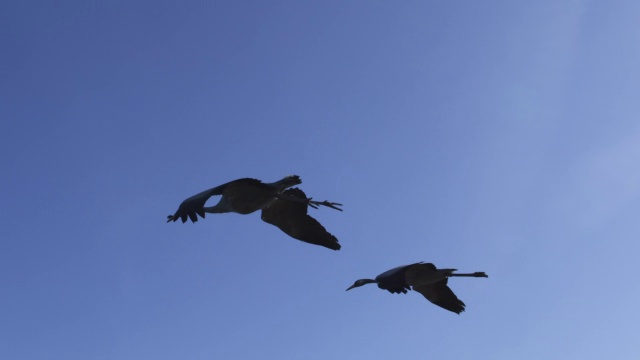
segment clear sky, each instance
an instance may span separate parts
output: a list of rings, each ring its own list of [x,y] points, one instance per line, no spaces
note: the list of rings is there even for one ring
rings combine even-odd
[[[637,281],[640,223],[640,3],[636,1],[64,1],[7,1],[0,3],[0,323],[0,358],[5,359],[458,359],[637,359],[640,352],[640,287]],[[342,250],[337,252],[293,240],[255,215],[215,214],[196,224],[164,223],[182,200],[200,191],[243,176],[275,181],[289,174],[301,175],[308,196],[344,203],[344,213],[324,208],[311,213],[341,240]],[[453,278],[449,285],[468,306],[460,316],[429,304],[420,294],[392,295],[371,285],[345,292],[355,279],[371,277],[396,266],[419,261],[490,274],[488,279]]]

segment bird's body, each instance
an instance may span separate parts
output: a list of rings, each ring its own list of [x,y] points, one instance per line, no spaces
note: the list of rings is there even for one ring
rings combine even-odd
[[[375,277],[375,281],[377,285],[380,289],[388,290],[392,293],[406,293],[410,288],[405,281],[405,273],[409,266],[400,266],[389,270]]]
[[[465,305],[451,290],[447,285],[448,277],[489,277],[483,272],[477,272],[469,274],[455,274],[456,269],[438,269],[431,263],[418,262],[413,264],[396,267],[379,275],[374,279],[362,279],[358,280],[350,287],[347,290],[370,283],[376,283],[380,289],[386,290],[392,293],[407,293],[407,291],[412,290],[419,292],[428,300],[436,305],[458,314],[465,310]]]
[[[240,214],[249,214],[262,209],[262,219],[266,222],[276,226],[289,235],[301,241],[323,246],[336,250],[340,248],[337,239],[329,233],[317,221],[307,214],[308,205],[317,208],[320,204],[341,211],[340,204],[326,201],[320,202],[312,201],[298,188],[287,189],[301,183],[299,176],[293,175],[272,183],[264,183],[257,179],[245,178],[232,181],[199,193],[183,201],[174,215],[168,215],[168,222],[180,220],[184,223],[189,219],[193,222],[198,221],[198,215],[204,219],[206,213],[225,213],[232,212]],[[216,205],[209,207],[204,206],[208,199],[216,195],[221,195],[220,201]]]

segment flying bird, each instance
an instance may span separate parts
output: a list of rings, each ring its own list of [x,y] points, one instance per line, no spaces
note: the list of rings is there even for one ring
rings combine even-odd
[[[238,179],[207,190],[193,196],[183,201],[174,215],[169,215],[167,222],[180,220],[184,223],[189,219],[193,222],[198,221],[198,215],[204,219],[206,213],[222,213],[233,212],[241,214],[249,214],[262,209],[262,219],[266,222],[276,226],[295,239],[336,250],[341,249],[337,239],[332,235],[316,220],[306,213],[309,206],[316,208],[321,205],[341,211],[341,204],[327,201],[318,202],[306,197],[305,193],[297,188],[287,189],[301,183],[300,176],[291,175],[273,183],[264,183],[259,180],[248,178]],[[209,207],[204,206],[208,199],[217,195],[221,195],[220,201],[216,205]]]
[[[347,289],[347,291],[370,283],[376,283],[380,289],[387,290],[392,293],[407,293],[408,290],[413,290],[419,292],[428,300],[432,303],[445,309],[453,312],[459,314],[465,310],[465,304],[459,299],[447,285],[448,277],[489,277],[485,272],[478,272],[462,274],[453,273],[458,269],[437,269],[432,263],[427,263],[419,262],[394,268],[379,275],[374,279],[360,279]]]

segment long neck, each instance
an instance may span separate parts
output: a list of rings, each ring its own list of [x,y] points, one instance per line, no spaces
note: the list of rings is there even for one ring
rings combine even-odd
[[[482,272],[476,272],[472,273],[453,273],[448,275],[448,276],[455,277],[484,277],[488,278],[488,276],[486,273]]]
[[[347,291],[350,290],[354,288],[360,287],[367,284],[372,283],[377,283],[377,281],[372,279],[359,279],[351,286],[347,289]]]

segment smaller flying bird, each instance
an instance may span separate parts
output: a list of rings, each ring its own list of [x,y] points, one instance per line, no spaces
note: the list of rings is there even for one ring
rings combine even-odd
[[[362,279],[358,280],[351,286],[347,290],[362,286],[371,283],[376,283],[380,289],[387,290],[392,293],[407,293],[408,290],[413,290],[419,292],[428,300],[432,303],[445,309],[453,312],[459,314],[465,310],[465,305],[453,292],[447,285],[448,277],[483,277],[488,278],[487,274],[483,272],[478,272],[462,274],[452,273],[458,269],[438,269],[431,263],[427,263],[419,262],[394,268],[379,275],[374,279]]]

